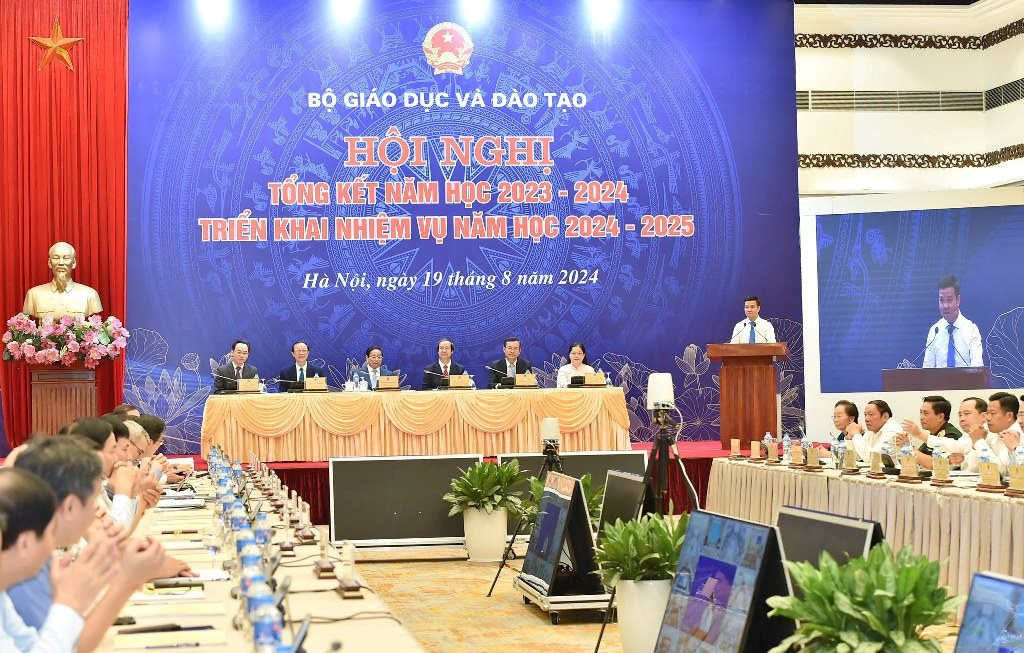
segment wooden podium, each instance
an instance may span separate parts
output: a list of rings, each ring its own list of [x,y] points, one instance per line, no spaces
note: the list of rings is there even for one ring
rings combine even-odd
[[[742,448],[748,448],[751,438],[760,440],[766,432],[771,432],[776,439],[780,436],[777,432],[779,415],[776,400],[778,380],[773,363],[776,358],[784,360],[788,359],[786,343],[724,344],[712,343],[707,346],[707,353],[710,359],[722,363],[719,382],[720,392],[720,420],[722,449],[730,449],[731,438],[740,438]]]
[[[883,391],[917,391],[990,389],[991,383],[989,367],[954,367],[952,368],[920,368],[882,369],[882,383]]]
[[[96,369],[87,369],[80,364],[78,366],[66,367],[58,365],[31,365],[31,433],[55,434],[62,425],[83,416],[96,416],[97,410]]]

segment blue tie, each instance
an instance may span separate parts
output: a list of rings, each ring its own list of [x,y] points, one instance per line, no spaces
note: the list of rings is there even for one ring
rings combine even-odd
[[[749,339],[749,343],[755,343],[755,327],[753,322],[751,322],[750,325]]]
[[[948,345],[946,366],[950,368],[957,366],[956,365],[954,340],[953,337],[953,333],[955,329],[954,325],[948,323],[947,328],[949,340]]]

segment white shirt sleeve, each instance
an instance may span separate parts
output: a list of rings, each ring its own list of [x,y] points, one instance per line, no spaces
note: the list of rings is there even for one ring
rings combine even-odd
[[[926,336],[926,348],[925,355],[922,367],[927,368],[932,368],[936,367],[935,341],[939,339],[936,334],[934,324],[929,330]]]
[[[741,341],[741,335],[743,331],[742,327],[745,322],[740,322],[735,325],[733,331],[732,335],[729,341],[731,345],[732,344],[739,344]]]
[[[68,606],[56,603],[52,604],[42,627],[38,630],[25,624],[15,610],[7,594],[4,592],[0,594],[0,651],[17,651],[23,653],[71,653],[75,651],[84,623],[82,617]]]
[[[762,335],[767,343],[773,343],[777,342],[774,326],[768,320],[763,321],[763,328],[760,329]],[[760,321],[757,326],[762,326]]]
[[[109,511],[111,517],[127,529],[130,529],[134,521],[136,513],[136,505],[135,501],[125,495],[116,494],[112,499]]]
[[[559,368],[557,376],[556,387],[560,388],[564,388],[568,386],[570,381],[570,375],[569,370],[571,369],[571,365],[565,365]]]

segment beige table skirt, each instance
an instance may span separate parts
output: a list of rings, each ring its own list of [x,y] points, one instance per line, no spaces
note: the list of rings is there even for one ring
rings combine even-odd
[[[415,391],[362,393],[355,392],[234,395],[211,396],[205,405],[202,428],[202,452],[204,456],[217,444],[234,457],[245,458],[253,451],[262,461],[321,461],[340,456],[427,455],[474,453],[493,455],[501,453],[534,452],[540,449],[540,420],[545,417],[558,417],[562,437],[561,450],[568,451],[629,449],[629,417],[621,388],[596,389],[553,389],[420,392]]]
[[[925,483],[913,485],[897,483],[892,476],[884,480],[874,480],[861,476],[840,476],[836,470],[813,473],[717,458],[713,464],[709,485],[707,508],[712,511],[766,524],[774,524],[780,506],[789,505],[878,521],[884,529],[884,535],[896,551],[906,546],[941,563],[940,583],[947,584],[958,594],[967,595],[972,575],[979,571],[990,571],[1024,578],[1024,500],[977,492],[973,487],[976,482],[959,481],[956,487],[938,488]],[[962,617],[962,604],[957,617]]]

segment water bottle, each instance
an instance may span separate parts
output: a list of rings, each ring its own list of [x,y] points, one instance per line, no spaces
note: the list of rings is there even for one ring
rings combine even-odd
[[[253,640],[256,653],[276,653],[281,640],[282,621],[280,612],[273,605],[265,605],[255,610],[253,617]]]
[[[262,567],[258,564],[247,566],[242,568],[239,578],[239,596],[246,596],[252,585],[257,582],[266,583],[267,579]],[[263,560],[260,557],[260,562]]]
[[[948,457],[943,450],[941,443],[937,443],[935,447],[934,447],[932,451],[932,455],[933,459],[940,459]]]
[[[784,464],[790,462],[790,456],[792,441],[788,433],[783,433],[782,444],[783,452],[782,461]]]
[[[901,457],[904,457],[912,455],[912,450],[908,442],[907,444],[902,445],[900,452]]]
[[[1011,455],[1011,460],[1010,464],[1017,465],[1024,465],[1024,445],[1018,445],[1014,450]]]
[[[844,464],[847,448],[846,444],[844,440],[839,440],[834,447],[834,452],[837,468],[841,468]]]
[[[256,580],[250,584],[248,592],[245,595],[246,613],[251,624],[254,623],[257,611],[264,606],[269,606],[274,607],[275,604],[273,592],[267,583],[262,581]]]
[[[983,444],[979,451],[979,461],[983,463],[991,462],[991,452],[987,444]]]
[[[250,545],[257,545],[255,536],[252,530],[247,527],[236,532],[235,535],[236,555],[241,556],[243,549]]]
[[[248,528],[248,517],[245,510],[234,505],[231,509],[229,519],[230,528],[236,532]]]
[[[256,544],[262,547],[266,547],[270,543],[272,536],[272,528],[269,523],[266,513],[259,513],[256,516],[252,529],[256,540]]]
[[[251,543],[242,547],[239,555],[240,563],[243,569],[250,566],[261,566],[263,562],[262,548],[256,543]]]

